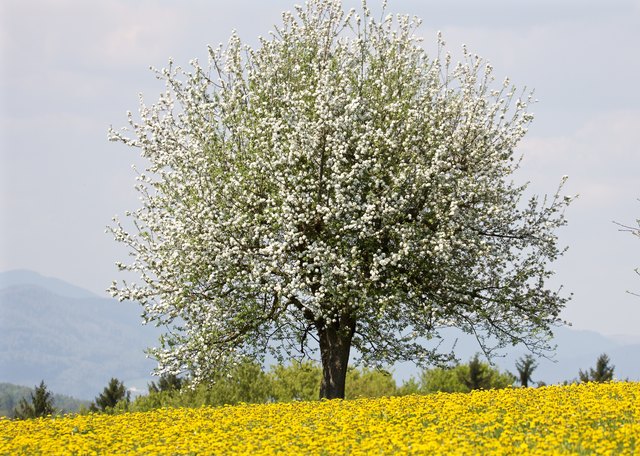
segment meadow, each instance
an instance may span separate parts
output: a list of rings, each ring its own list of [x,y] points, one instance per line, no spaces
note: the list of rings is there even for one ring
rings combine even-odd
[[[528,454],[537,455],[564,454],[631,455],[640,452],[640,382],[613,382],[609,383],[586,383],[536,388],[512,388],[464,393],[441,393],[370,399],[315,401],[192,408],[166,408],[137,413],[72,415],[24,420],[0,420],[0,454],[56,455],[113,454],[313,454],[324,455],[409,454],[490,454]]]

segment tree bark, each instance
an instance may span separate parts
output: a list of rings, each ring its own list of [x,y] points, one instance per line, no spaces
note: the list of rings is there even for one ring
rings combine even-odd
[[[320,398],[333,399],[339,398],[344,400],[345,394],[345,390],[347,367],[349,359],[350,348],[356,325],[355,321],[348,317],[341,317],[339,321],[328,325],[318,322],[316,326],[318,330],[320,351],[323,372],[320,390]]]

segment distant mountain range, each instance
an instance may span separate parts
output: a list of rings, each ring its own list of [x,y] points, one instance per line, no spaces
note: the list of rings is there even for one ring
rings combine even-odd
[[[36,272],[28,270],[12,270],[0,273],[0,289],[12,287],[24,286],[39,287],[44,289],[54,294],[62,297],[77,298],[98,298],[98,296],[91,292],[56,278],[46,277],[41,275]]]
[[[144,348],[156,345],[160,332],[157,328],[141,325],[141,310],[138,304],[97,297],[92,293],[57,279],[47,278],[30,271],[10,271],[0,274],[0,381],[32,387],[44,380],[50,391],[83,399],[94,399],[104,388],[112,376],[123,380],[126,386],[135,390],[145,390],[147,383],[153,379],[151,374],[156,362],[145,357]]]
[[[92,401],[102,391],[112,376],[122,380],[128,388],[144,392],[156,362],[145,357],[144,349],[156,345],[161,329],[141,325],[139,304],[98,297],[88,291],[58,279],[44,277],[32,271],[10,271],[0,273],[0,382],[4,382],[32,387],[43,380],[52,392]],[[593,367],[599,354],[607,353],[615,366],[615,376],[620,379],[640,380],[640,340],[629,336],[607,337],[593,331],[579,331],[564,327],[556,329],[554,342],[558,347],[553,361],[541,358],[532,379],[550,384],[577,378],[579,370]],[[473,338],[450,329],[445,334],[449,349],[457,338],[456,353],[464,363],[479,349]],[[516,346],[507,356],[493,360],[501,369],[515,372],[515,361],[527,351]],[[410,362],[394,366],[394,376],[399,384],[417,372]]]

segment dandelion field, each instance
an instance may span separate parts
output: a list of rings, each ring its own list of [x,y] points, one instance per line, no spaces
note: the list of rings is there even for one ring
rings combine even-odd
[[[604,384],[592,383],[536,388],[513,388],[467,393],[443,393],[372,399],[299,402],[217,407],[162,409],[141,413],[126,413],[117,415],[91,414],[18,421],[0,420],[0,454],[172,454],[177,455],[200,454],[395,454],[619,454],[630,455],[640,452],[640,383],[617,382]]]

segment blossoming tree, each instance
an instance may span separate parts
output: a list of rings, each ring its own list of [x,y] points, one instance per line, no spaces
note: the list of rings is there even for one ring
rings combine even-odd
[[[462,63],[454,64],[438,37],[438,58],[429,57],[414,34],[420,20],[398,16],[375,20],[365,4],[361,13],[343,11],[340,1],[310,0],[306,6],[283,14],[283,23],[253,50],[232,35],[227,46],[209,50],[208,65],[194,61],[184,70],[172,64],[156,73],[166,82],[166,91],[154,105],[141,104],[139,120],[129,114],[130,127],[111,131],[111,139],[137,148],[150,164],[138,177],[143,206],[129,214],[131,227],[117,219],[111,229],[116,239],[129,246],[133,261],[117,265],[142,276],[136,283],[114,282],[111,291],[117,298],[141,302],[145,319],[168,328],[153,354],[159,362],[159,373],[188,372],[198,383],[244,356],[259,357],[269,351],[280,358],[318,350],[323,368],[321,398],[343,397],[349,354],[368,366],[411,359],[421,365],[448,360],[451,355],[438,349],[441,328],[456,327],[475,336],[486,354],[510,344],[525,343],[535,352],[546,349],[550,331],[567,299],[545,285],[552,273],[547,266],[561,254],[554,230],[565,223],[563,212],[569,197],[522,200],[527,185],[516,185],[509,177],[519,166],[513,151],[533,116],[526,111],[531,96],[520,98],[508,81],[495,85],[490,64],[464,50]]]

